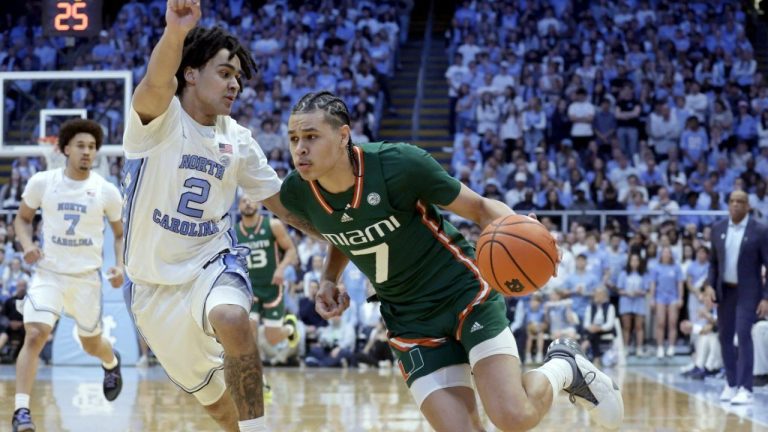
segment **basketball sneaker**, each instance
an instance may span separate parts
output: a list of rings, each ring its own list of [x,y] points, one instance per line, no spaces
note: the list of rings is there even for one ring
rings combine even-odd
[[[737,387],[732,387],[726,384],[723,390],[720,395],[719,399],[720,401],[729,402],[737,395]]]
[[[294,348],[298,346],[300,339],[298,324],[298,321],[296,316],[292,314],[287,314],[284,318],[284,324],[291,326],[293,330],[292,334],[288,336],[287,340],[290,348]]]
[[[624,415],[623,399],[619,388],[613,380],[593,365],[584,355],[576,341],[565,338],[559,338],[552,342],[547,351],[545,362],[555,358],[560,358],[566,361],[571,365],[573,372],[573,378],[570,386],[564,389],[569,395],[569,400],[587,410],[593,420],[601,426],[608,429],[617,429],[621,426]]]
[[[35,426],[31,419],[30,409],[26,408],[20,408],[14,412],[12,420],[12,432],[34,431],[36,430]]]
[[[740,387],[735,396],[729,401],[733,405],[746,405],[754,403],[754,397],[752,392],[743,387]]]
[[[104,395],[108,402],[114,401],[119,395],[122,389],[121,364],[120,353],[116,350],[113,351],[118,363],[113,369],[108,370],[102,366],[104,371],[103,390]]]

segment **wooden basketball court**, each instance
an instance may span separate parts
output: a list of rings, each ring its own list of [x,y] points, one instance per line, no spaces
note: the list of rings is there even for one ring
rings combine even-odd
[[[101,393],[101,370],[97,367],[42,367],[32,397],[31,410],[39,431],[120,431],[216,431],[216,427],[192,397],[178,390],[158,367],[146,369],[125,368],[123,393],[113,404],[106,402]],[[390,370],[324,369],[267,369],[266,374],[273,395],[267,406],[269,430],[286,432],[311,431],[428,431],[432,430],[415,407],[399,374]],[[686,381],[679,377],[677,368],[644,366],[611,371],[622,388],[626,407],[624,431],[768,431],[768,391],[757,389],[754,406],[735,407],[717,402],[722,380]],[[550,413],[535,431],[578,431],[597,430],[589,421],[585,412],[572,406],[564,396],[560,395]],[[3,365],[0,369],[0,405],[2,409],[0,431],[9,431],[14,397],[14,367]],[[489,431],[496,430],[487,422]]]

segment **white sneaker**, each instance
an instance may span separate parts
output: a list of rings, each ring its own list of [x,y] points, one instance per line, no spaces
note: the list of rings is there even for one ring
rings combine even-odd
[[[667,347],[666,354],[667,357],[674,357],[676,353],[675,348],[675,346],[671,345]]]
[[[658,346],[657,349],[657,359],[663,359],[664,357],[664,347],[662,346]]]
[[[720,401],[731,401],[737,394],[737,388],[735,387],[731,387],[726,384],[723,390],[720,395]]]
[[[577,342],[567,338],[559,338],[552,342],[547,351],[545,362],[555,358],[560,358],[567,361],[573,369],[573,377],[571,385],[564,390],[569,394],[569,400],[585,409],[596,423],[604,428],[613,430],[617,429],[622,425],[624,414],[624,407],[622,395],[619,388],[613,380],[593,365],[582,353]]]
[[[537,352],[535,359],[535,363],[542,364],[544,360],[543,359],[543,355],[540,351],[538,354]]]
[[[752,392],[743,387],[740,387],[735,396],[729,402],[733,405],[745,405],[753,403],[754,399]]]

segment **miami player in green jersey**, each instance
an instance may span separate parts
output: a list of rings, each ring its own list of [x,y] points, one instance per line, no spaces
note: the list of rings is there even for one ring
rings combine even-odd
[[[441,214],[437,206],[477,223],[482,229],[497,218],[514,212],[502,203],[481,197],[449,175],[432,157],[417,147],[406,144],[368,143],[356,147],[350,140],[350,118],[345,102],[328,92],[308,93],[293,108],[288,127],[291,153],[296,170],[287,176],[281,188],[281,199],[286,208],[309,221],[331,245],[316,300],[318,313],[326,319],[340,314],[349,306],[349,298],[336,284],[349,259],[372,280],[400,369],[418,406],[434,429],[442,431],[482,431],[472,380],[489,419],[501,430],[527,430],[537,425],[550,408],[554,397],[563,389],[570,394],[570,400],[586,409],[599,425],[612,429],[620,427],[623,417],[623,401],[617,384],[585,358],[574,340],[559,339],[551,343],[544,365],[522,375],[517,347],[508,326],[503,298],[483,281],[474,263],[474,249]]]
[[[286,315],[282,289],[285,269],[297,261],[296,249],[283,223],[272,217],[259,214],[260,203],[254,201],[244,195],[239,202],[239,208],[241,219],[236,230],[238,243],[249,248],[251,253],[247,256],[247,266],[253,292],[254,300],[251,311],[251,321],[254,337],[258,334],[259,322],[263,320],[265,336],[270,345],[275,345],[285,339],[295,348],[299,341],[296,316]],[[282,253],[282,259],[278,260],[278,248]]]

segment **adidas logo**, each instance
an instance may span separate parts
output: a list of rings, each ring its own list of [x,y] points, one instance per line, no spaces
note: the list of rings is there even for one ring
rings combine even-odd
[[[345,213],[344,212],[341,218],[341,222],[348,222],[353,221],[353,218],[348,215]]]
[[[477,322],[476,323],[475,321],[470,330],[470,333],[472,333],[476,331],[478,331],[484,328],[484,326]]]

